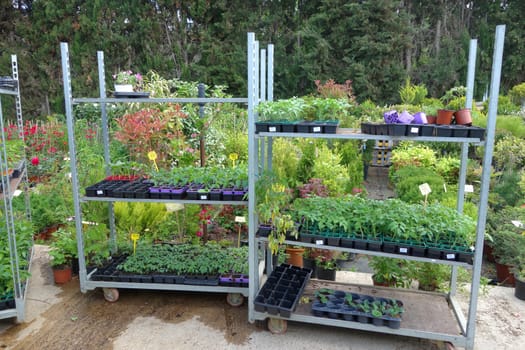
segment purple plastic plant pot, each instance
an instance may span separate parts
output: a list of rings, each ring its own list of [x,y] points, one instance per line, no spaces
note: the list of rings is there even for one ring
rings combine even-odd
[[[428,123],[426,115],[424,112],[418,112],[413,115],[413,123],[416,124],[426,124]]]
[[[409,124],[414,120],[414,117],[409,113],[405,110],[398,116],[398,123],[402,123]]]
[[[386,112],[383,115],[385,122],[385,123],[390,124],[398,122],[398,112],[394,110]]]

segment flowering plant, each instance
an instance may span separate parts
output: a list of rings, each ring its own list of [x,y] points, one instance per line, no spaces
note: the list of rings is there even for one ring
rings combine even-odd
[[[136,90],[142,86],[143,78],[141,74],[139,73],[134,73],[130,70],[125,70],[127,71],[121,71],[116,74],[113,75],[114,81],[115,79],[115,84],[129,84],[133,86],[135,91]]]

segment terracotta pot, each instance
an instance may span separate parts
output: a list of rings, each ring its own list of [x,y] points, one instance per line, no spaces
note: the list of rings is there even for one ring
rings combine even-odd
[[[68,282],[71,281],[72,277],[72,270],[71,266],[59,266],[57,267],[53,267],[53,271],[54,281],[57,284],[63,284]]]
[[[472,125],[472,120],[471,113],[470,109],[463,109],[459,110],[454,113],[455,119],[455,123],[459,125],[465,125],[469,126]]]
[[[441,109],[439,110],[438,111],[438,116],[437,114],[436,124],[447,125],[451,124],[454,113],[454,111],[452,110],[447,110]]]
[[[287,262],[288,264],[299,267],[303,268],[303,258],[304,248],[299,248],[288,247],[286,248]]]
[[[515,284],[515,280],[514,276],[510,271],[510,266],[501,264],[496,261],[496,271],[497,279],[500,284],[514,286]]]
[[[493,247],[489,245],[486,241],[484,241],[483,250],[483,254],[488,262],[496,263],[495,262],[495,258],[493,254]]]
[[[426,116],[427,120],[427,124],[436,124],[437,117],[432,115],[428,115]]]

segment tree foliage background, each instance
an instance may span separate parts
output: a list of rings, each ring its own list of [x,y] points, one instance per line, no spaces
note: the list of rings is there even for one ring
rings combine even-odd
[[[96,50],[104,51],[107,84],[111,81],[111,75],[124,68],[143,73],[153,69],[164,77],[227,85],[231,93],[237,96],[246,96],[246,32],[253,31],[262,44],[275,43],[275,97],[282,98],[305,94],[315,89],[314,80],[336,79],[339,83],[351,78],[358,102],[370,99],[379,104],[399,103],[398,90],[408,76],[413,83],[426,85],[431,96],[438,97],[451,87],[465,84],[469,39],[478,38],[478,51],[475,96],[480,100],[488,88],[492,59],[495,25],[507,24],[506,32],[502,84],[503,92],[525,80],[525,0],[437,0],[433,1],[409,0],[192,0],[92,0],[88,1],[72,0],[0,0],[0,75],[10,75],[10,54],[18,54],[25,117],[33,118],[64,110],[61,79],[60,42],[69,42],[74,96],[93,96],[97,94]]]

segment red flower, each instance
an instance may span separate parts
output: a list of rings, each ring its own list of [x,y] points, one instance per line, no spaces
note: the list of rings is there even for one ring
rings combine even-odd
[[[196,234],[196,236],[201,237],[202,237],[203,233],[201,231],[197,231]]]
[[[31,164],[35,166],[37,166],[39,163],[39,158],[37,157],[33,157],[31,160]]]

